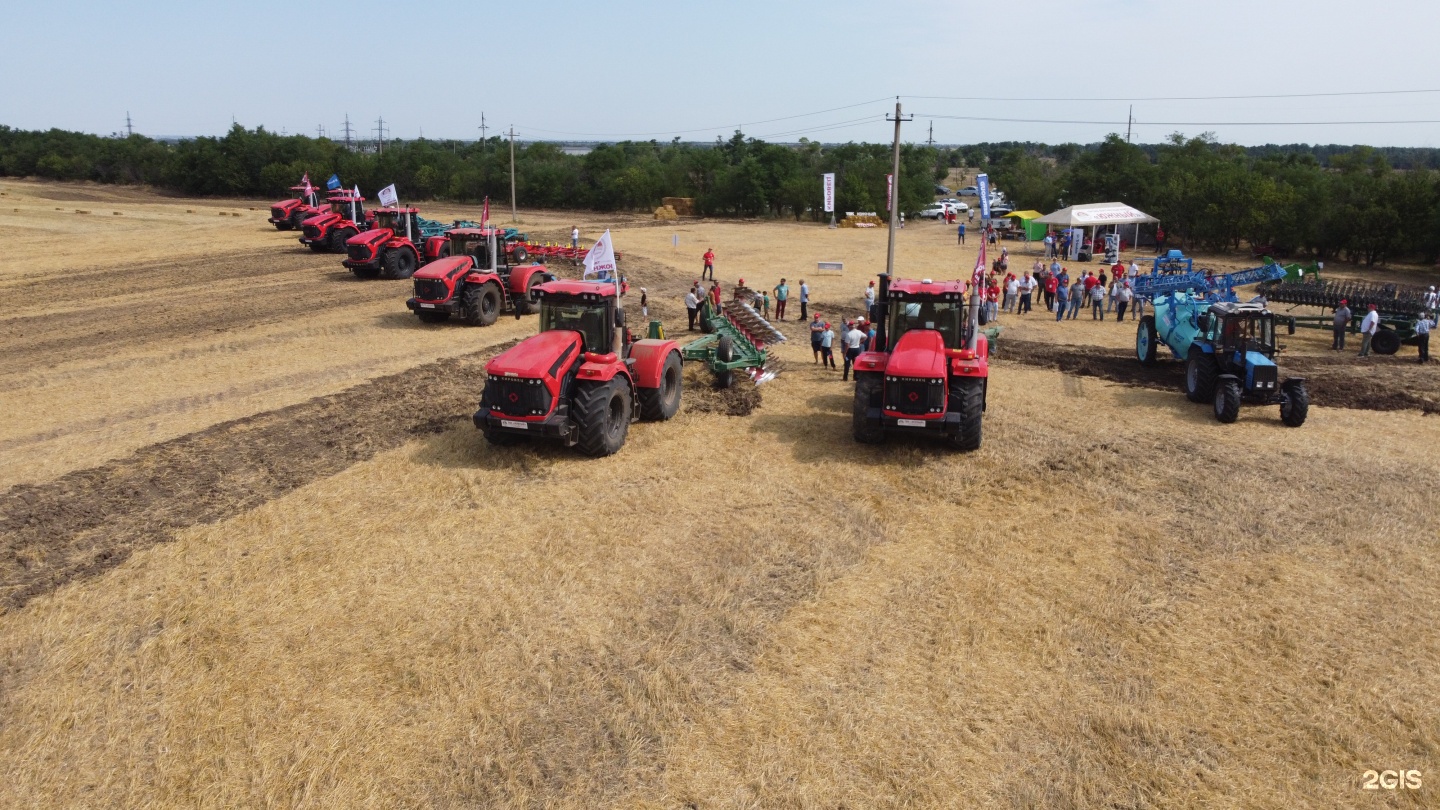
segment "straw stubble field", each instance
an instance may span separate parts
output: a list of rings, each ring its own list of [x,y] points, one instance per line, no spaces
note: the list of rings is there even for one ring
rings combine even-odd
[[[1390,357],[1367,367],[1329,357],[1313,337],[1296,335],[1294,357],[1353,382],[1381,374],[1401,382],[1422,405],[1356,399],[1316,408],[1304,429],[1286,430],[1268,409],[1224,428],[1174,390],[1115,383],[1128,326],[1007,322],[980,452],[961,456],[914,441],[862,447],[849,439],[850,387],[811,364],[799,327],[758,407],[693,387],[672,423],[635,425],[620,455],[588,461],[555,447],[489,448],[468,423],[484,358],[533,329],[531,318],[482,330],[421,326],[399,316],[404,284],[356,284],[261,224],[260,212],[206,224],[201,251],[176,238],[201,204],[93,188],[6,183],[2,221],[30,235],[31,262],[11,262],[0,281],[16,306],[5,319],[3,463],[0,668],[0,804],[14,806],[934,807],[1429,806],[1433,787],[1374,796],[1360,788],[1365,769],[1435,769],[1440,735],[1432,699],[1440,685],[1434,500],[1437,472],[1430,375]],[[721,278],[765,286],[827,258],[848,263],[844,279],[813,279],[822,313],[853,312],[865,273],[883,261],[884,234],[774,224],[616,221],[616,242],[669,325],[684,322],[676,300],[705,247],[717,248]],[[954,277],[974,259],[939,231],[913,225],[902,236],[901,259],[919,275]],[[57,302],[35,295],[28,265],[47,274],[86,273],[94,293]],[[108,221],[48,210],[66,193],[127,212]],[[571,220],[530,213],[527,227],[558,236]],[[99,262],[135,250],[141,264]]]

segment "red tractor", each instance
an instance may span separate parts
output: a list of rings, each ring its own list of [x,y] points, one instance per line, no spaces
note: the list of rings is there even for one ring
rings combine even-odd
[[[678,342],[666,339],[633,339],[625,326],[616,283],[563,280],[544,283],[534,291],[540,302],[540,332],[490,360],[480,405],[472,420],[492,445],[509,445],[527,436],[557,439],[591,457],[611,455],[623,447],[630,423],[637,418],[657,421],[670,419],[679,410],[682,386],[682,362]]]
[[[322,212],[319,191],[312,186],[299,185],[292,186],[290,190],[299,192],[296,197],[275,203],[271,206],[271,214],[269,220],[277,230],[299,230],[305,220]]]
[[[440,256],[413,273],[415,296],[407,300],[406,305],[422,322],[440,323],[454,315],[467,325],[487,326],[493,323],[501,312],[512,311],[518,316],[535,312],[540,307],[534,291],[542,284],[556,278],[541,264],[511,265],[513,254],[504,247],[502,230],[491,227],[479,228],[458,228],[427,243],[427,250]]]
[[[977,305],[966,305],[964,282],[893,280],[881,273],[878,298],[872,314],[877,330],[874,346],[855,360],[856,384],[853,408],[853,433],[857,442],[881,443],[889,432],[939,435],[959,450],[974,450],[981,446],[983,413],[986,405],[989,347],[976,318],[970,317]]]
[[[359,278],[370,279],[381,277],[400,279],[411,277],[420,265],[440,255],[425,255],[418,245],[424,242],[417,208],[397,208],[387,207],[374,210],[372,227],[351,236],[346,242],[346,259],[341,262]],[[439,237],[428,241],[444,243],[444,237]]]
[[[373,216],[366,213],[363,204],[364,198],[351,191],[338,190],[330,193],[327,210],[305,220],[302,224],[300,242],[316,252],[329,252],[344,253],[346,241],[357,233],[368,228]]]

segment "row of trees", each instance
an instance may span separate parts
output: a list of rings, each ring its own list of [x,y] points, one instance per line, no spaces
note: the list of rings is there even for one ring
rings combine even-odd
[[[1073,203],[1122,200],[1158,217],[1178,244],[1227,251],[1246,244],[1373,264],[1394,259],[1440,259],[1440,174],[1435,169],[1437,150],[1314,147],[1243,147],[1221,144],[1208,136],[1187,139],[1177,135],[1162,145],[1132,145],[1113,135],[1097,145],[979,144],[956,148],[905,146],[902,150],[901,210],[916,211],[932,199],[931,185],[955,166],[981,167],[1020,207],[1048,211]],[[109,138],[63,131],[23,131],[0,126],[0,175],[147,184],[191,195],[275,197],[306,172],[317,183],[333,173],[368,192],[395,182],[405,200],[444,199],[466,202],[509,199],[510,145],[498,138],[477,142],[423,140],[387,143],[381,152],[354,151],[335,141],[234,127],[224,136],[162,142],[139,136]],[[886,144],[770,144],[737,134],[713,145],[649,141],[601,145],[584,155],[570,155],[549,142],[515,145],[516,195],[524,206],[605,210],[649,210],[665,196],[694,197],[699,213],[722,216],[823,218],[819,175],[835,172],[838,210],[882,211],[891,156]]]

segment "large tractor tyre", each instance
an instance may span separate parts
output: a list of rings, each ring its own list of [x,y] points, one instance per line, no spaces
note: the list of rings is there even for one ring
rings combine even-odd
[[[522,245],[516,245],[510,253],[510,264],[516,265],[524,264],[529,257],[528,250]]]
[[[533,314],[539,312],[539,302],[534,293],[537,287],[544,281],[541,272],[535,272],[530,277],[523,292],[515,296],[515,304],[516,312],[521,315]]]
[[[957,377],[952,379],[949,388],[949,409],[960,413],[960,424],[958,432],[950,438],[952,445],[957,449],[963,451],[977,450],[981,445],[983,416],[985,396],[985,382],[984,378],[966,377]]]
[[[385,251],[382,258],[383,273],[386,278],[397,279],[406,279],[412,277],[417,267],[417,261],[414,253],[406,249],[398,248]]]
[[[328,240],[319,240],[308,243],[307,246],[315,253],[330,252],[330,245]]]
[[[467,285],[462,294],[462,318],[467,325],[477,326],[488,326],[493,324],[498,317],[501,304],[500,290],[492,281],[477,286]]]
[[[1143,366],[1154,366],[1158,359],[1158,335],[1153,315],[1146,315],[1141,318],[1137,328],[1136,343],[1136,356]]]
[[[346,253],[346,241],[356,233],[353,229],[345,228],[334,230],[330,235],[330,246],[331,252],[338,253]]]
[[[291,214],[289,220],[292,230],[302,230],[303,221],[310,215],[298,211]]]
[[[722,335],[718,340],[715,354],[717,361],[724,363],[734,362],[735,356],[732,338],[728,335]],[[730,388],[734,382],[734,371],[729,369],[715,373],[715,387],[722,390]]]
[[[630,393],[623,377],[618,376],[606,383],[576,383],[572,411],[578,427],[577,447],[581,453],[593,457],[608,456],[618,451],[625,442],[631,415]]]
[[[857,442],[868,444],[877,444],[884,441],[883,425],[870,423],[866,417],[868,409],[881,393],[883,382],[882,375],[875,373],[856,374],[856,384],[854,396],[852,416],[852,428],[854,437]]]
[[[372,280],[379,277],[380,271],[374,268],[351,267],[352,272],[358,279],[365,280]]]
[[[989,317],[987,305],[981,302],[978,309],[977,319],[979,325],[983,326],[987,325],[989,321]],[[867,311],[867,318],[869,314]]]
[[[295,229],[293,224],[290,220],[286,219],[272,223],[277,231],[287,231]]]
[[[429,324],[440,323],[447,321],[450,317],[450,313],[433,311],[420,310],[415,313],[421,322]]]
[[[650,421],[662,421],[669,420],[678,412],[681,402],[683,379],[681,356],[673,350],[667,357],[662,369],[659,388],[638,388],[638,394],[641,418]]]
[[[1219,372],[1214,356],[1206,353],[1197,346],[1192,346],[1189,351],[1183,389],[1190,402],[1204,403],[1214,395],[1216,378]]]
[[[1402,340],[1395,331],[1388,329],[1379,329],[1372,338],[1371,349],[1378,355],[1393,355],[1398,352],[1402,344]]]
[[[1304,424],[1308,415],[1309,400],[1308,392],[1302,380],[1287,380],[1281,384],[1281,394],[1280,415],[1283,423],[1290,427],[1298,427]]]
[[[451,250],[449,242],[447,241],[438,248],[436,259],[441,259],[451,257]]]
[[[1242,395],[1242,391],[1239,381],[1233,378],[1227,378],[1217,381],[1213,397],[1215,417],[1218,421],[1224,424],[1230,424],[1237,420],[1240,412]]]

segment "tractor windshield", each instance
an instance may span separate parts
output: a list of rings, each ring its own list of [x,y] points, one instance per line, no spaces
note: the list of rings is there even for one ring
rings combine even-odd
[[[340,216],[348,218],[352,211],[352,203],[345,201],[332,201],[330,204],[330,211]]]
[[[540,315],[542,331],[567,330],[581,332],[586,352],[604,353],[611,350],[613,338],[612,328],[609,323],[608,306],[603,302],[585,303],[573,301],[552,301],[542,300]]]
[[[920,300],[901,300],[892,304],[889,331],[890,346],[894,346],[905,332],[916,329],[928,329],[937,331],[941,334],[945,347],[955,349],[964,347],[965,306],[963,302],[955,301]]]
[[[394,212],[380,211],[375,213],[375,227],[380,228],[384,228],[403,233],[404,231],[404,223],[400,216]]]
[[[1267,315],[1253,317],[1233,317],[1225,318],[1222,326],[1221,345],[1224,350],[1255,351],[1268,356],[1273,356],[1275,345],[1273,319]]]

